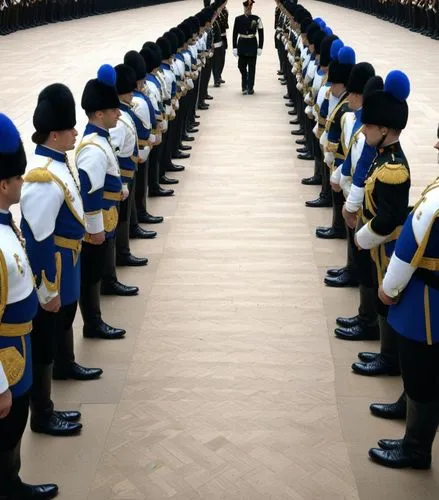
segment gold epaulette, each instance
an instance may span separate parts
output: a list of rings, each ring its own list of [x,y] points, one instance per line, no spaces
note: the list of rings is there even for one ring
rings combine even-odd
[[[390,164],[386,163],[381,166],[377,172],[376,178],[381,182],[388,184],[401,184],[405,182],[409,179],[409,173],[407,169],[404,165],[400,164]]]
[[[48,183],[52,181],[53,179],[51,173],[47,170],[43,168],[36,168],[27,173],[24,179],[25,182],[29,182]]]

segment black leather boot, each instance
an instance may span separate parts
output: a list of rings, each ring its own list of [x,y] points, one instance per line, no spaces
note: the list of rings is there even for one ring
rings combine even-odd
[[[161,216],[154,216],[150,214],[145,210],[141,210],[143,211],[138,211],[137,216],[138,214],[138,222],[144,224],[158,224],[163,222],[164,218]]]
[[[52,378],[55,380],[65,380],[69,379],[86,381],[99,378],[102,374],[103,370],[99,368],[87,368],[82,366],[75,362],[74,349],[74,337],[73,328],[71,327],[65,331],[58,331],[54,343],[54,362]],[[64,419],[71,421],[70,417]],[[58,413],[59,417],[61,414],[59,411]],[[79,420],[79,417],[74,419]]]
[[[370,406],[370,410],[373,415],[377,417],[386,419],[395,420],[403,420],[406,418],[407,410],[407,406],[406,395],[404,391],[397,401],[393,403],[388,404],[382,403],[372,403]],[[384,447],[380,445],[381,448],[385,448]]]
[[[329,227],[318,227],[316,230],[316,237],[323,239],[346,239],[347,235],[345,223],[342,214],[342,210],[344,202],[344,196],[342,192],[336,192],[332,191],[332,206],[333,210],[332,225]]]
[[[403,440],[382,440],[378,443],[387,449],[373,448],[369,450],[369,456],[375,462],[386,467],[395,468],[431,469],[431,457],[432,445],[437,431],[439,420],[439,403],[437,399],[427,403],[418,403],[407,396],[407,416],[406,431]]]
[[[388,323],[386,317],[379,315],[378,318],[380,334],[381,346],[380,352],[376,359],[367,363],[363,362],[357,362],[352,364],[352,370],[359,375],[371,376],[384,375],[392,375],[390,376],[400,375],[400,371],[398,351],[398,335]]]
[[[20,440],[15,447],[11,450],[0,452],[0,500],[45,500],[54,498],[58,493],[58,486],[55,484],[30,485],[22,482],[19,476],[21,465],[20,451],[21,445]]]
[[[376,309],[376,289],[373,287],[368,287],[361,285],[359,286],[360,294],[360,301],[359,314],[353,318],[337,318],[337,322],[340,326],[333,331],[337,337],[344,340],[379,340],[380,334],[378,323],[378,317]]]
[[[322,188],[320,193],[317,199],[304,202],[307,207],[313,208],[332,207],[332,199],[330,183],[330,177],[329,170],[325,164],[323,164],[322,169]]]
[[[60,415],[54,411],[54,406],[51,397],[52,365],[47,365],[33,364],[33,385],[31,391],[30,405],[31,411],[30,427],[33,432],[56,436],[70,436],[78,434],[82,428],[82,424],[62,419]]]
[[[81,290],[80,305],[82,316],[84,321],[83,332],[83,337],[88,338],[115,339],[120,339],[125,335],[126,331],[123,329],[111,327],[102,320],[100,306],[100,290],[101,284],[98,282],[92,286],[82,287]]]
[[[138,294],[139,288],[135,286],[124,285],[118,281],[116,273],[116,257],[115,240],[113,237],[108,243],[107,261],[104,265],[104,273],[101,285],[101,294],[104,295],[127,296],[133,296]]]

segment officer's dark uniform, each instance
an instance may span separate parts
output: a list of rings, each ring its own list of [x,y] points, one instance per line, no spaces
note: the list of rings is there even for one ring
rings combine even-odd
[[[237,54],[239,58],[238,63],[238,67],[241,73],[242,79],[242,89],[243,93],[253,93],[254,83],[255,79],[256,63],[258,52],[262,50],[264,42],[264,32],[261,18],[252,14],[248,15],[244,14],[235,18],[233,33],[233,50],[237,49]],[[243,4],[246,8],[254,4],[253,0],[246,0]]]

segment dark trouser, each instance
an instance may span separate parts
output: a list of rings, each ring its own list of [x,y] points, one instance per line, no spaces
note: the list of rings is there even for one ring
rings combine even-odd
[[[214,49],[213,61],[212,70],[214,81],[216,83],[220,83],[221,78],[221,74],[223,63],[223,55],[224,51],[223,46],[221,46]]]
[[[223,44],[221,48],[221,56],[220,63],[219,72],[220,80],[222,77],[222,73],[225,65],[227,46],[227,40],[224,36],[223,39]]]
[[[203,102],[208,94],[208,87],[211,74],[212,70],[212,58],[207,58],[205,66],[202,68],[200,78],[199,99],[199,103]]]
[[[438,384],[439,376],[439,344],[430,345],[412,340],[402,336],[398,336],[399,344],[399,351],[401,368],[405,391],[409,398],[419,403],[428,403],[439,397],[439,388]]]
[[[142,163],[138,163],[138,168],[135,176],[133,189],[134,193],[134,201],[131,201],[131,223],[137,222],[137,219],[133,219],[133,210],[138,213],[142,212],[147,211],[147,195],[150,163],[153,153],[156,148],[153,148],[148,157],[147,161]],[[157,168],[157,165],[154,166]]]
[[[241,74],[242,80],[242,90],[253,90],[255,80],[256,64],[257,56],[246,56],[240,55],[238,61],[238,67]]]
[[[73,323],[77,308],[77,301],[72,304],[62,306],[57,313],[48,312],[40,307],[36,316],[33,321],[33,327],[31,336],[33,368],[33,384],[30,392],[31,410],[33,416],[53,413],[54,405],[51,399],[52,366],[53,360],[61,368],[66,367],[75,360],[74,351]]]
[[[4,496],[8,497],[14,491],[19,480],[19,474],[21,465],[20,452],[21,439],[23,435],[27,422],[29,409],[29,393],[25,394],[13,399],[12,406],[8,416],[0,420],[0,497]]]
[[[128,182],[129,196],[120,203],[119,216],[118,224],[115,237],[116,255],[130,255],[129,234],[129,230],[132,211],[132,207],[135,203],[135,177]],[[116,276],[115,269],[113,275]]]
[[[83,244],[81,262],[81,291],[79,303],[84,322],[84,326],[94,327],[100,324],[102,320],[101,316],[100,301],[100,287],[108,252],[110,251],[109,240],[107,240],[101,245],[95,245],[85,242]]]
[[[147,175],[148,189],[156,189],[160,188],[159,180],[160,174],[160,162],[162,154],[163,146],[163,142],[161,144],[153,148],[148,158],[149,164]],[[141,199],[136,197],[136,207],[138,211],[142,210],[143,205],[137,202]],[[166,137],[166,133],[162,136],[162,140]],[[140,164],[139,166],[139,173],[140,171]]]

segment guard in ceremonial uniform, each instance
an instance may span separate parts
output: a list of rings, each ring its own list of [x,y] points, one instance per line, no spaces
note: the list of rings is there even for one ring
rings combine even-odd
[[[365,184],[365,193],[362,214],[363,225],[356,233],[355,238],[358,249],[369,249],[375,265],[374,275],[376,290],[381,283],[401,229],[407,217],[410,182],[410,173],[407,161],[399,141],[400,133],[406,126],[408,118],[408,108],[406,100],[410,92],[410,84],[406,75],[399,71],[392,71],[387,77],[383,89],[368,92],[369,85],[376,85],[374,77],[365,87],[361,120],[364,125],[363,130],[368,144],[377,148],[377,156],[370,167]],[[360,361],[353,364],[352,368],[355,373],[369,376],[385,374],[396,375],[400,374],[397,338],[397,334],[392,326],[387,322],[388,307],[378,301],[377,306],[381,345],[380,353],[359,353]]]
[[[18,132],[11,120],[0,113],[0,499],[12,500],[50,499],[57,495],[58,487],[53,484],[32,486],[22,482],[19,476],[20,468],[20,449],[21,441],[27,422],[29,406],[29,394],[32,383],[32,349],[30,335],[32,328],[32,321],[38,310],[38,300],[34,285],[33,273],[25,251],[24,242],[9,210],[10,206],[19,202],[23,176],[26,166],[26,158],[22,142]]]
[[[333,173],[331,177],[332,190],[343,192],[346,199],[349,195],[352,182],[352,177],[365,145],[365,138],[362,132],[361,113],[363,90],[368,80],[375,75],[373,65],[363,62],[353,66],[347,85],[349,109],[353,111],[345,114],[342,119],[342,130],[340,146],[346,154],[346,158]],[[347,262],[345,267],[338,272],[333,271],[324,278],[325,285],[336,287],[352,286],[357,285],[360,265],[357,260],[358,256],[364,256],[369,260],[368,251],[358,252],[354,240],[354,230],[357,216],[352,227],[347,226]],[[367,160],[370,164],[376,153],[376,149],[366,145],[367,150]],[[375,307],[373,310],[371,326],[375,325],[375,333],[377,335]],[[374,289],[367,289],[371,292],[368,303],[375,303]],[[367,280],[370,280],[371,272],[367,265]],[[360,284],[360,296],[363,289]],[[370,316],[366,314],[366,319]]]
[[[328,79],[331,85],[331,96],[335,104],[326,121],[325,133],[321,138],[324,154],[324,161],[331,174],[345,160],[347,152],[341,140],[342,132],[342,121],[345,114],[350,112],[348,101],[348,92],[346,88],[353,67],[355,63],[355,54],[352,48],[344,46],[339,51],[329,66]],[[316,231],[316,237],[326,239],[342,239],[346,238],[346,230],[342,212],[344,200],[343,192],[337,192],[332,189],[332,208],[333,212],[332,223],[330,227],[319,227]]]
[[[264,43],[264,33],[262,21],[260,17],[252,14],[252,7],[255,0],[247,0],[243,2],[244,10],[244,14],[235,18],[233,33],[233,55],[238,58],[238,67],[241,73],[242,79],[242,92],[244,95],[249,94],[254,94],[254,86],[257,56],[261,56]]]
[[[143,158],[140,157],[144,150],[139,148],[138,139],[135,122],[136,118],[132,104],[133,92],[137,87],[136,74],[132,67],[125,64],[119,64],[115,69],[117,76],[116,86],[120,101],[120,109],[121,115],[115,128],[110,129],[111,141],[116,151],[120,168],[122,183],[126,185],[130,196],[121,202],[120,206],[118,226],[116,232],[116,264],[124,266],[145,266],[148,262],[148,258],[141,258],[132,256],[129,243],[132,207],[135,202],[135,187],[137,166]],[[113,277],[117,280],[115,267],[113,264],[112,269]]]
[[[401,369],[407,401],[407,418],[405,438],[393,440],[383,439],[378,442],[379,448],[370,449],[369,455],[375,462],[388,467],[396,468],[411,467],[415,469],[429,469],[431,465],[431,453],[439,422],[439,341],[438,318],[439,288],[439,218],[439,179],[436,180],[426,188],[405,223],[398,239],[385,276],[379,291],[379,297],[389,309],[388,321],[398,334]],[[435,147],[439,153],[439,126],[437,133],[438,141]]]
[[[32,431],[55,435],[69,435],[78,433],[83,426],[77,422],[81,416],[79,412],[55,412],[51,396],[51,379],[66,379],[89,380],[97,378],[102,374],[102,370],[85,368],[75,362],[73,324],[76,315],[80,286],[80,255],[84,229],[83,207],[77,175],[69,164],[66,153],[74,148],[77,133],[75,129],[76,121],[74,98],[69,89],[63,84],[54,84],[47,87],[40,93],[33,117],[33,123],[36,130],[31,138],[37,146],[34,154],[29,162],[22,193],[21,203],[22,215],[21,227],[26,243],[26,249],[35,276],[40,307],[33,323],[32,340],[33,364],[33,385],[31,393],[31,427]]]
[[[114,245],[109,242],[114,239],[118,220],[118,208],[121,201],[128,196],[127,190],[123,191],[118,161],[111,143],[109,130],[115,127],[120,116],[119,99],[116,88],[116,73],[111,65],[102,65],[98,71],[97,78],[88,81],[83,91],[81,105],[88,117],[88,122],[81,142],[76,151],[76,159],[85,214],[85,235],[82,252],[80,306],[84,322],[83,335],[88,338],[114,339],[124,337],[126,330],[111,327],[102,320],[100,304],[100,291],[102,279],[109,252],[114,250]]]

